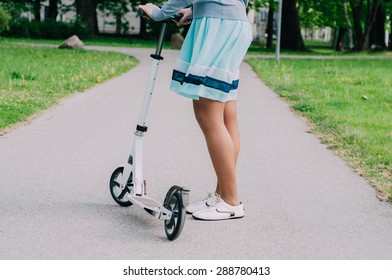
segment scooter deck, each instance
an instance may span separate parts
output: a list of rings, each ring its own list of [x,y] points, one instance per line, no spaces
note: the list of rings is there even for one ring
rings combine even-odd
[[[140,206],[144,208],[147,208],[151,210],[158,211],[161,205],[160,203],[150,198],[145,196],[141,196],[133,195],[134,196],[130,196],[130,199]]]
[[[162,204],[156,201],[151,198],[145,196],[129,195],[129,200],[134,204],[142,208],[151,215],[159,219],[167,220],[171,218],[172,214],[169,210],[162,206]]]

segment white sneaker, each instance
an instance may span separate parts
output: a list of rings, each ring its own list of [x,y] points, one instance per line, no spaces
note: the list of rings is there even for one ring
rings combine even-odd
[[[192,204],[186,207],[186,211],[188,214],[192,214],[196,212],[207,208],[212,205],[215,205],[218,199],[219,201],[220,197],[218,194],[208,193],[208,196],[200,202]]]
[[[222,220],[240,218],[244,217],[244,208],[242,202],[241,204],[237,206],[233,206],[225,202],[223,199],[219,198],[215,205],[212,205],[205,209],[194,212],[192,216],[196,219],[205,220]]]

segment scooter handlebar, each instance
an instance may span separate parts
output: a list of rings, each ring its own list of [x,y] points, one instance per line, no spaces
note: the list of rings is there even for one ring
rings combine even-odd
[[[182,17],[184,15],[180,14],[175,14],[169,18],[163,21],[169,22],[173,21],[171,20],[179,21]],[[137,11],[137,14],[142,17],[146,17],[150,18],[149,17],[145,12],[144,10],[139,8]]]

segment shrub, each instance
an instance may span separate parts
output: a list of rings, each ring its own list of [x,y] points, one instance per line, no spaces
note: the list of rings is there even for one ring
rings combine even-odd
[[[0,34],[8,28],[8,24],[11,17],[10,16],[5,10],[2,5],[0,2]]]
[[[31,22],[26,18],[23,17],[19,18],[10,20],[9,24],[9,28],[7,32],[4,33],[5,36],[12,37],[36,38],[39,34],[39,23],[37,22]]]
[[[71,35],[77,35],[79,38],[84,39],[90,37],[91,35],[90,31],[86,24],[78,17],[75,21],[73,21],[70,23],[71,27]]]
[[[8,31],[4,33],[5,36],[12,37],[34,38],[37,39],[65,39],[73,35],[77,35],[79,38],[84,39],[89,36],[89,31],[87,27],[80,19],[70,22],[62,22],[56,21],[52,19],[46,19],[41,22],[34,21],[30,21],[26,18],[21,17],[16,19],[12,19],[10,22]]]

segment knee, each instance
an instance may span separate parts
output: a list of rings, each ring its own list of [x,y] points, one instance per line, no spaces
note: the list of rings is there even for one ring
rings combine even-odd
[[[213,123],[213,121],[206,116],[206,114],[201,113],[203,112],[195,111],[195,116],[196,120],[198,123],[203,132],[209,131]]]
[[[211,130],[216,128],[220,125],[224,123],[223,116],[223,107],[220,103],[207,100],[201,100],[194,103],[194,111],[195,117],[201,129],[205,132],[211,131]]]
[[[234,102],[230,103],[227,103],[227,104],[224,111],[224,119],[226,124],[227,124],[238,121],[237,120],[237,111],[236,106]]]

